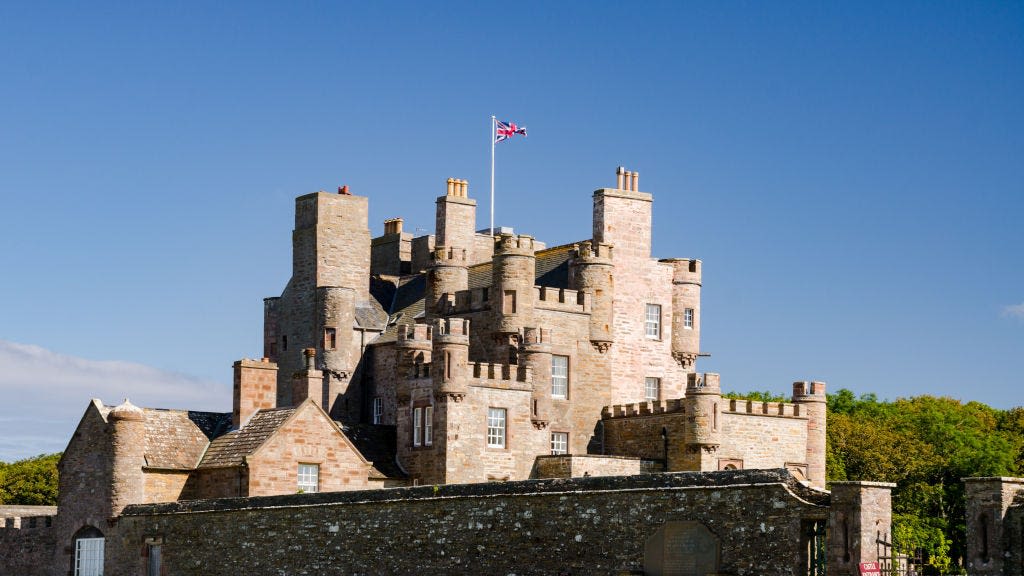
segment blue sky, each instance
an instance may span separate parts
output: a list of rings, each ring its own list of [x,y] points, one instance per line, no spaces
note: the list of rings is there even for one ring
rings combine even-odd
[[[97,3],[5,3],[0,6],[0,319],[0,461],[62,449],[90,396],[154,406],[230,410],[231,362],[261,354],[262,298],[279,294],[289,276],[293,197],[345,184],[371,200],[371,231],[380,235],[384,218],[403,216],[408,230],[433,228],[433,203],[448,177],[466,178],[479,205],[479,227],[487,223],[490,114],[527,125],[530,136],[499,147],[497,221],[554,245],[589,237],[591,192],[613,184],[616,165],[640,172],[641,189],[655,194],[654,256],[704,260],[703,348],[712,354],[698,368],[721,373],[724,389],[789,392],[792,380],[812,379],[889,399],[928,393],[984,402],[1003,408],[1024,404],[1024,225],[1024,4],[985,2],[774,3],[594,2],[532,3],[135,3],[128,5]]]

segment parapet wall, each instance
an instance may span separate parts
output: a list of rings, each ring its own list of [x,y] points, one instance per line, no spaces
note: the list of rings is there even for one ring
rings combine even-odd
[[[701,523],[721,542],[719,574],[797,574],[802,561],[801,533],[807,522],[827,517],[828,494],[803,487],[783,470],[703,474],[687,473],[434,486],[342,493],[305,494],[259,498],[212,500],[128,507],[107,539],[107,576],[144,573],[140,551],[146,538],[163,537],[162,557],[167,574],[290,574],[313,573],[354,574],[605,574],[642,573],[645,561],[645,546],[667,522],[688,521]]]

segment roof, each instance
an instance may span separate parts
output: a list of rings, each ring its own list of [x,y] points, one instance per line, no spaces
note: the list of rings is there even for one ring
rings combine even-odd
[[[257,411],[242,428],[230,432],[212,441],[197,468],[207,468],[242,465],[245,457],[251,454],[256,450],[295,412],[296,408],[277,408]]]
[[[343,431],[354,446],[366,460],[370,461],[373,467],[370,472],[370,479],[403,479],[407,477],[403,470],[398,466],[396,458],[397,452],[397,441],[396,426],[365,424],[357,424],[349,426],[343,426]]]
[[[156,409],[144,409],[146,434],[144,451],[146,466],[153,468],[190,470],[198,464],[211,438],[223,433],[231,425],[231,413],[219,413]]]
[[[375,277],[371,282],[371,291],[376,299],[390,315],[385,333],[373,341],[374,344],[393,342],[397,339],[397,326],[414,324],[416,317],[424,313],[424,298],[426,286],[425,273],[400,277]],[[536,285],[554,288],[569,288],[569,262],[575,242],[541,250],[536,253]],[[485,262],[468,267],[468,289],[488,288],[492,283],[492,262]],[[390,305],[385,304],[390,298]]]

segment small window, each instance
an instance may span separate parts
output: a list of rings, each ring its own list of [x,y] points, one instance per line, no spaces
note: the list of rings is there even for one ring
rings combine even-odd
[[[516,313],[516,292],[513,290],[505,290],[503,297],[503,313],[508,314],[512,314]]]
[[[324,333],[323,348],[326,350],[335,350],[337,345],[336,338],[336,329],[330,327],[325,328]]]
[[[104,563],[104,547],[105,539],[101,536],[97,537],[78,537],[75,541],[75,565],[74,576],[102,576]],[[91,528],[90,533],[99,534],[99,531]]]
[[[315,464],[298,464],[298,488],[299,492],[310,493],[314,493],[318,492],[319,480],[319,465]]]
[[[494,448],[506,448],[506,409],[502,408],[488,408],[487,433],[487,446]]]
[[[422,431],[423,433],[422,425],[423,407],[416,407],[413,411],[413,446],[418,447],[422,445]]]
[[[661,392],[660,388],[660,378],[652,377],[645,377],[645,381],[644,394],[645,400],[652,401],[659,401]]]
[[[423,433],[424,445],[428,446],[432,446],[432,430],[433,406],[426,406],[424,410]]]
[[[287,351],[288,349],[288,340],[287,335],[282,335],[282,351]]]
[[[692,329],[694,320],[694,308],[684,308],[684,318],[683,327],[686,329]]]
[[[661,306],[657,304],[647,304],[645,315],[645,337],[652,339],[661,339]]]
[[[552,366],[552,372],[551,376],[552,388],[552,397],[562,399],[567,398],[569,367],[569,357],[556,355],[551,358]]]
[[[383,408],[383,399],[379,397],[375,397],[373,400],[373,410],[372,412],[373,424],[382,424]]]
[[[560,455],[568,453],[568,432],[551,432],[551,455]]]

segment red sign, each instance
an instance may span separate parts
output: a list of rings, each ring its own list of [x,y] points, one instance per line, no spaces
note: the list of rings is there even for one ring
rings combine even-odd
[[[868,562],[864,563],[859,563],[859,570],[860,576],[882,576],[881,567],[877,562]]]

